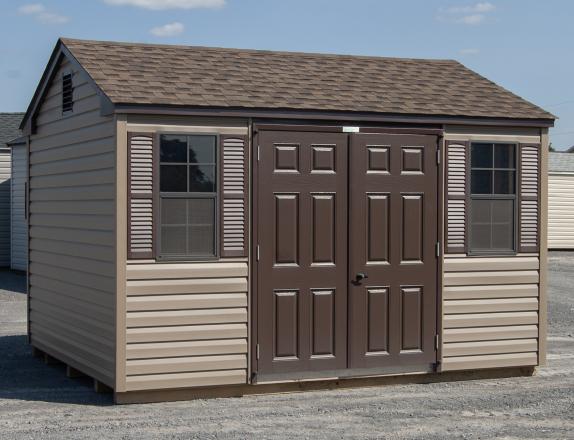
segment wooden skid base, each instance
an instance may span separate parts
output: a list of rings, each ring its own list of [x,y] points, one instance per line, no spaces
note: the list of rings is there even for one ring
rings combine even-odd
[[[99,381],[95,379],[94,380],[94,389],[96,393],[112,393],[113,391],[114,390],[110,387]]]
[[[44,353],[43,356],[43,360],[46,365],[55,365],[62,364],[62,362],[46,353]]]
[[[43,360],[44,363],[48,365],[65,365],[65,373],[68,378],[90,377],[90,375],[82,371],[75,366],[73,366],[62,360],[49,354],[45,351],[34,346],[32,346],[32,355]],[[98,393],[113,393],[113,388],[97,379],[92,377],[93,383],[94,391]]]
[[[66,375],[68,378],[72,378],[85,377],[86,375],[80,371],[74,368],[69,365],[66,365]]]
[[[114,393],[115,404],[151,403],[171,401],[231,397],[240,397],[248,395],[283,393],[350,388],[419,383],[432,383],[525,376],[534,375],[535,367],[514,367],[512,368],[494,369],[470,371],[392,376],[325,380],[315,380],[268,384],[227,386],[165,390],[137,391],[130,392]]]

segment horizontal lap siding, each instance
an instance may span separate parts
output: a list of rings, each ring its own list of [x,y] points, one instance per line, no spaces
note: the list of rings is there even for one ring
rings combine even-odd
[[[27,173],[27,161],[26,159],[27,149],[26,145],[17,145],[12,148],[12,174],[11,197],[11,269],[26,271],[27,267],[28,249],[27,222],[25,215],[25,185]]]
[[[113,118],[100,116],[100,100],[85,74],[76,71],[73,76],[74,92],[74,109],[72,114],[63,117],[61,111],[61,73],[72,68],[64,61],[37,116],[37,131],[31,138],[30,151],[30,239],[29,260],[30,282],[30,330],[32,344],[70,365],[110,386],[115,386],[115,175],[115,125]]]
[[[126,378],[127,391],[235,384],[247,383],[247,263],[242,261],[194,263],[161,263],[132,261],[127,265],[126,336]]]
[[[0,151],[0,267],[8,267],[10,264],[10,199],[11,177],[11,155],[10,150],[2,148]]]
[[[554,174],[550,173],[548,179],[548,249],[574,249],[574,174]]]
[[[444,262],[442,364],[443,371],[537,365],[538,360],[539,258],[530,256],[482,258],[458,257],[445,258]]]

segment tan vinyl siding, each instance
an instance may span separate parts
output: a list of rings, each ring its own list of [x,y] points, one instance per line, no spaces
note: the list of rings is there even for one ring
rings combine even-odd
[[[30,282],[30,334],[32,344],[79,370],[112,387],[115,383],[115,280],[116,272],[115,249],[115,122],[113,118],[100,116],[100,100],[87,75],[64,60],[57,73],[37,116],[36,133],[31,136],[30,151],[30,241],[29,260]],[[62,116],[61,75],[73,70],[74,104],[73,113]]]
[[[4,148],[0,148],[0,267],[6,267],[10,265],[10,198],[11,176],[11,154],[9,149]]]
[[[28,266],[28,221],[26,217],[25,197],[27,173],[27,148],[25,144],[23,145],[14,145],[12,148],[12,179],[10,220],[12,232],[11,231],[12,240],[10,250],[10,268],[17,270],[26,270]]]
[[[234,384],[244,384],[247,380],[247,277],[247,261],[229,261],[185,263],[156,263],[150,260],[139,262],[133,260],[127,265],[126,334],[126,391]]]
[[[443,299],[442,371],[484,368],[537,365],[538,361],[539,257],[518,255],[510,257],[499,257],[477,258],[460,256],[444,258]]]
[[[548,249],[574,249],[574,173],[550,173],[548,176]]]

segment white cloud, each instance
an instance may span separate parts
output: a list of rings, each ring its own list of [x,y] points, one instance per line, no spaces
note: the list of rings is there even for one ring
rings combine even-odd
[[[69,17],[64,16],[53,12],[48,11],[46,7],[41,4],[37,3],[35,4],[29,4],[21,6],[18,10],[19,13],[32,16],[38,21],[45,24],[61,24],[65,23],[69,21]]]
[[[152,10],[183,9],[208,8],[219,8],[225,6],[227,0],[103,0],[106,4],[117,6],[122,6],[127,5]]]
[[[475,55],[479,53],[480,51],[479,49],[475,48],[465,48],[460,50],[459,49],[459,54],[462,55]]]
[[[491,3],[487,2],[481,2],[473,5],[465,6],[458,6],[447,8],[447,12],[455,14],[466,14],[487,13],[495,10],[495,6]]]
[[[41,4],[28,4],[20,7],[18,10],[21,14],[38,14],[46,11],[46,7]]]
[[[150,31],[151,34],[158,37],[172,37],[181,34],[185,29],[183,24],[179,22],[173,22],[165,25],[152,28]]]
[[[470,25],[475,25],[479,24],[483,22],[485,18],[485,15],[481,14],[471,14],[473,15],[468,15],[461,17],[457,20],[457,22]]]
[[[496,9],[495,5],[489,2],[479,2],[474,4],[463,6],[456,6],[440,9],[437,18],[441,21],[445,21],[469,25],[476,25],[480,24],[486,20],[488,14]]]

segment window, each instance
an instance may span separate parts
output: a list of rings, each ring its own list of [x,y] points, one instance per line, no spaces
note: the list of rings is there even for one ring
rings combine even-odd
[[[213,135],[160,135],[160,239],[159,254],[160,258],[207,258],[216,256],[217,165],[217,137]]]
[[[470,200],[470,253],[482,253],[501,254],[514,252],[516,247],[516,228],[515,224],[516,200],[516,159],[517,153],[516,145],[511,144],[471,143]]]
[[[73,91],[72,74],[68,73],[63,75],[62,80],[62,113],[73,112]]]

